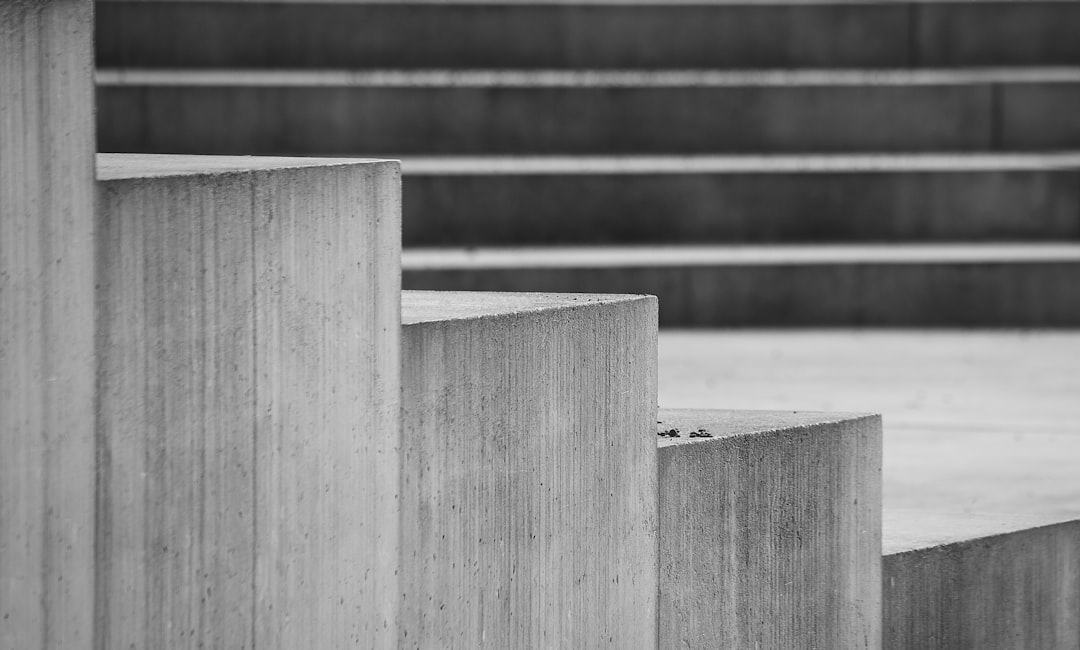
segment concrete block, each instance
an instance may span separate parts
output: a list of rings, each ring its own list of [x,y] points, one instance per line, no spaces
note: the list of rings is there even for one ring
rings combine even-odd
[[[1080,156],[1069,154],[1047,155],[1012,154],[1006,155],[840,156],[757,157],[742,156],[632,157],[407,158],[403,161],[404,185],[403,237],[405,246],[574,245],[751,242],[938,241],[1007,241],[1069,239],[1080,238]]]
[[[407,292],[403,293],[402,365],[402,646],[411,648],[652,647],[657,635],[657,517],[655,421],[656,389],[656,299],[648,296],[614,296]]]
[[[103,151],[344,155],[373,154],[657,154],[981,151],[1005,147],[1009,131],[998,123],[998,93],[1011,93],[1013,85],[1053,88],[1040,96],[1040,115],[1080,114],[1080,70],[1047,70],[907,71],[784,71],[762,72],[698,71],[370,71],[99,71],[99,142]],[[1074,124],[1061,117],[1041,125],[1043,137],[1061,136],[1060,148],[1074,145]]]
[[[97,637],[102,647],[396,647],[398,592],[399,348],[399,170],[396,162],[374,161],[99,155],[99,477]]]
[[[883,606],[884,618],[884,649],[923,648],[930,650],[952,648],[977,648],[991,650],[1022,648],[1052,648],[1064,650],[1080,648],[1080,520],[1062,522],[1039,516],[901,511],[886,511],[884,517]]]
[[[0,2],[0,647],[31,650],[91,647],[93,607],[94,465],[94,287],[93,160],[94,146],[92,52],[93,6],[89,0],[26,0]]]
[[[830,246],[594,247],[457,249],[412,249],[403,254],[403,283],[406,288],[434,290],[563,291],[646,293],[660,297],[660,326],[905,326],[1066,327],[1080,324],[1080,295],[1075,290],[1075,279],[1080,269],[1080,246],[1072,244],[930,245],[891,244]]]
[[[660,648],[879,648],[881,595],[880,578],[881,417],[801,412],[660,410],[657,428],[662,432],[677,427],[681,436],[659,438],[660,538]],[[712,438],[690,437],[703,428]]]

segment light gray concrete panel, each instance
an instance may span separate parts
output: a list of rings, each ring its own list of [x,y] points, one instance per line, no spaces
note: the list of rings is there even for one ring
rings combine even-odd
[[[19,0],[0,2],[0,647],[23,650],[87,648],[92,644],[94,511],[94,281],[93,164],[94,142],[92,62],[93,3],[88,0]]]
[[[784,412],[661,410],[657,431],[678,430],[680,437],[659,438],[661,575],[660,602],[660,648],[880,648],[881,418],[876,416]],[[712,438],[695,438],[703,428]]]
[[[656,299],[648,296],[530,295],[471,294],[409,291],[403,293],[402,386],[402,646],[411,648],[654,647],[657,633],[656,332]]]
[[[1080,648],[1080,521],[1056,522],[1050,518],[1027,515],[986,515],[951,512],[886,511],[884,518],[883,606],[884,649],[918,649],[975,648],[991,650],[1022,648],[1052,648],[1064,650]]]
[[[396,162],[222,159],[104,155],[101,159],[99,255],[99,445],[98,640],[102,647],[247,647],[270,648],[396,647],[398,592],[399,265],[400,173]]]

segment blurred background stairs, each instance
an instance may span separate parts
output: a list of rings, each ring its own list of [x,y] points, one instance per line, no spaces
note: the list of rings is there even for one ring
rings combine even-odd
[[[381,156],[403,157],[406,288],[655,293],[660,297],[661,326],[1069,326],[1080,324],[1080,294],[1073,289],[1080,264],[1080,38],[1080,4],[1072,2],[594,2],[464,3],[136,1],[98,3],[99,139],[101,151],[193,153]]]

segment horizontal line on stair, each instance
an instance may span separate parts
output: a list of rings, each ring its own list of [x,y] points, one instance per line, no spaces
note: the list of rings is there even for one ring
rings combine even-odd
[[[783,155],[765,156],[743,155],[655,156],[442,156],[424,157],[390,155],[386,158],[401,160],[404,175],[469,175],[628,174],[747,173],[944,172],[1010,171],[1080,168],[1080,152],[1061,152],[1057,153],[892,155],[886,154],[858,155]]]
[[[1009,264],[1080,263],[1080,244],[1025,244],[949,244],[797,245],[691,246],[591,247],[560,247],[407,249],[402,252],[402,266],[405,271],[529,268],[626,268],[708,266],[788,266],[877,264],[908,265],[931,264]]]
[[[337,70],[203,70],[101,69],[96,72],[96,82],[103,86],[154,86],[337,87],[386,87],[390,88],[429,87],[504,87],[517,88],[540,87],[704,87],[775,86],[955,85],[1045,83],[1080,83],[1080,67],[1047,67],[1042,68],[1002,68],[943,70],[783,70],[761,71],[713,70],[656,70],[652,71],[606,70],[418,70],[414,71],[392,70],[353,71]]]
[[[199,0],[203,3],[236,4],[283,4],[292,5],[315,4],[362,4],[419,5],[486,5],[497,6],[560,5],[579,6],[602,5],[685,6],[718,5],[723,6],[792,5],[796,6],[831,5],[873,6],[878,5],[937,4],[955,3],[957,0],[673,0],[669,2],[654,0]],[[963,4],[1018,4],[1017,0],[964,0]],[[1055,3],[1068,4],[1077,0],[1023,0],[1023,3]],[[101,3],[121,3],[145,4],[146,0],[97,0]],[[167,0],[156,0],[156,4],[165,4]],[[171,0],[175,2],[183,2],[191,0]]]
[[[391,162],[384,159],[334,157],[286,157],[264,156],[144,154],[128,153],[98,153],[96,157],[96,176],[98,181],[110,181],[130,179],[198,175],[213,175],[284,169],[294,169],[368,163]]]

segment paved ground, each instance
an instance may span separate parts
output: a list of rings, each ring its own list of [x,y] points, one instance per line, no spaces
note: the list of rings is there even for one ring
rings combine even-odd
[[[660,339],[660,406],[664,408],[732,408],[882,412],[885,424],[884,499],[886,507],[1047,514],[1080,516],[1080,332],[836,331],[662,331]]]

